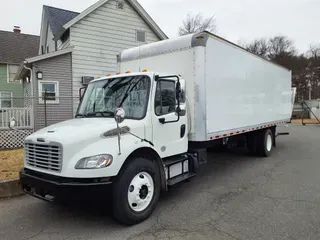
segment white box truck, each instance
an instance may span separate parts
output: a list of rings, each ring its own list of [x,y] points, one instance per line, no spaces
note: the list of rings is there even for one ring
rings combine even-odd
[[[74,119],[59,123],[38,131],[25,139],[25,165],[20,174],[21,184],[26,193],[47,201],[56,201],[64,191],[78,190],[84,187],[88,189],[111,187],[114,217],[122,223],[132,225],[147,219],[154,209],[162,191],[166,191],[168,187],[194,177],[198,173],[199,166],[207,162],[206,149],[218,144],[245,144],[249,153],[264,157],[269,156],[276,144],[276,126],[289,121],[291,116],[291,71],[274,64],[248,52],[236,45],[207,32],[199,33],[154,43],[123,51],[118,57],[121,73],[93,80],[87,87]]]

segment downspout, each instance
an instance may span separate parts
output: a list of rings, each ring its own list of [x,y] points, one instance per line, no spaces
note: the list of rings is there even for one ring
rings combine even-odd
[[[23,67],[27,70],[31,71],[30,72],[30,83],[31,83],[33,78],[33,74],[32,69],[26,66],[27,62],[28,63],[26,60],[22,63],[24,63]],[[33,91],[32,92],[33,94]]]
[[[35,124],[34,119],[34,110],[35,102],[36,102],[34,98],[34,94],[33,77],[33,72],[32,68],[27,67],[26,65],[28,62],[26,60],[22,63],[24,63],[23,67],[27,70],[30,71],[30,76],[31,92],[31,114],[30,119],[31,117],[30,121],[31,119],[32,126],[31,126],[34,131]]]

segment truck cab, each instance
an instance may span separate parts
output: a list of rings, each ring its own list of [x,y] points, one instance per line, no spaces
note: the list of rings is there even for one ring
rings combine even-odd
[[[190,166],[187,154],[188,146],[188,127],[185,92],[185,81],[180,76],[172,74],[162,74],[144,71],[139,73],[133,73],[119,74],[94,80],[88,85],[83,96],[76,115],[74,119],[59,123],[45,128],[27,137],[25,141],[25,168],[21,170],[20,175],[23,188],[27,193],[47,201],[54,201],[58,195],[61,187],[103,186],[112,184],[115,205],[114,209],[116,218],[125,223],[132,224],[143,220],[151,213],[160,194],[161,189],[165,190],[169,184],[168,180],[175,180],[178,176],[182,180],[192,176],[189,172]]]

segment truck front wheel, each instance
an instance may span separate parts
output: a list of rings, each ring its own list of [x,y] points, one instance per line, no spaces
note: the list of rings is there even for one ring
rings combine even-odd
[[[113,185],[113,209],[114,217],[119,221],[125,224],[130,225],[136,224],[141,222],[148,218],[153,211],[159,199],[161,186],[160,181],[160,174],[156,162],[143,158],[134,158],[129,163],[124,166]]]

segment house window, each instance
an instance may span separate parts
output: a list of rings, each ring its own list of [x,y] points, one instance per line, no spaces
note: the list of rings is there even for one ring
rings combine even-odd
[[[146,32],[144,31],[137,30],[136,33],[136,41],[139,42],[146,42]]]
[[[12,93],[6,92],[0,92],[0,108],[11,108],[13,106],[12,99]]]
[[[46,95],[46,103],[52,104],[56,104],[59,103],[59,83],[55,81],[40,81],[38,82],[39,98],[39,103],[44,103],[45,97]]]
[[[117,5],[117,9],[123,10],[124,8],[125,3],[122,1],[118,1],[116,3]]]
[[[19,83],[20,85],[21,81],[19,80],[14,80],[18,71],[19,67],[18,65],[8,65],[8,83]]]

